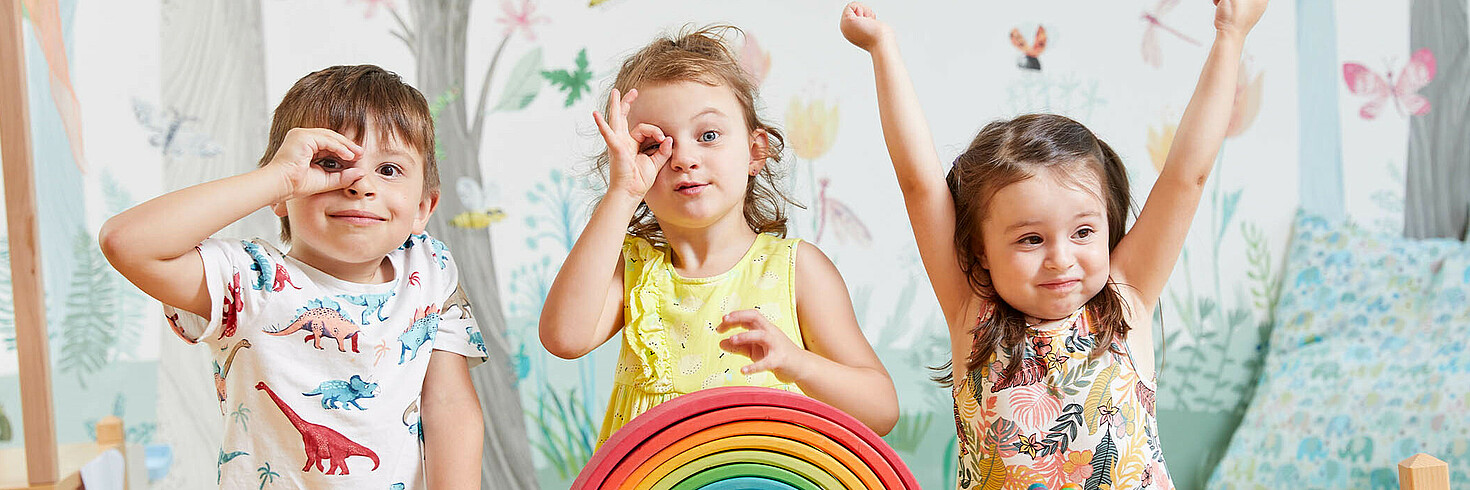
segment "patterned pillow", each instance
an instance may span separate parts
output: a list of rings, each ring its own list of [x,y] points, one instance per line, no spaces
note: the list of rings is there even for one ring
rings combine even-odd
[[[1270,345],[1255,396],[1207,487],[1212,488],[1331,488],[1398,489],[1396,463],[1420,451],[1450,462],[1452,487],[1470,486],[1470,368],[1470,305],[1470,246],[1451,240],[1411,240],[1364,231],[1349,223],[1333,223],[1318,217],[1298,214],[1278,302]]]

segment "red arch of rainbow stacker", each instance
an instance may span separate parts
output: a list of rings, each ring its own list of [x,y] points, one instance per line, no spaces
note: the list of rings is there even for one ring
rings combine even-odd
[[[723,488],[809,488],[859,490],[866,489],[920,489],[914,477],[894,451],[878,435],[850,415],[808,397],[776,389],[753,387],[722,387],[680,396],[639,415],[617,432],[594,454],[571,487],[576,490],[645,490]]]

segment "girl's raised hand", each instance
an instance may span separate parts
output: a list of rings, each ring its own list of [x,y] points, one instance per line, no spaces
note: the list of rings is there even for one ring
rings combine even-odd
[[[810,353],[796,346],[789,337],[757,310],[749,309],[729,313],[723,317],[722,322],[716,329],[716,333],[722,333],[737,327],[745,327],[744,331],[720,341],[720,348],[727,352],[743,355],[754,361],[741,369],[741,373],[747,375],[763,371],[771,371],[780,382],[790,383],[803,378],[803,355]]]
[[[348,187],[365,175],[365,171],[350,164],[362,156],[364,150],[352,140],[333,130],[322,128],[292,128],[286,134],[280,146],[266,167],[281,172],[285,187],[282,201]]]
[[[881,43],[890,38],[892,34],[891,29],[888,25],[878,20],[875,12],[864,4],[857,2],[853,2],[844,7],[840,23],[840,29],[846,39],[853,44],[867,51],[871,51]]]
[[[1262,16],[1267,4],[1267,0],[1215,0],[1217,9],[1214,21],[1215,28],[1220,32],[1233,34],[1242,37],[1248,33]]]
[[[642,122],[630,131],[628,127],[627,114],[638,95],[636,88],[631,90],[623,97],[616,88],[610,94],[607,110],[607,119],[594,110],[593,115],[598,128],[607,145],[610,160],[608,192],[626,192],[631,196],[640,200],[652,186],[660,170],[672,155],[673,138],[666,136],[659,127]]]

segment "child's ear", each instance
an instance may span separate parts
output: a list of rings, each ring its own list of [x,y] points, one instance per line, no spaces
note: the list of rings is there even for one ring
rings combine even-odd
[[[984,270],[989,270],[988,259],[986,255],[982,252],[979,256],[980,267]]]
[[[757,129],[751,132],[750,139],[750,153],[751,159],[749,164],[748,173],[751,177],[758,175],[763,169],[767,161],[772,156],[769,154],[770,148],[769,133],[763,129]]]
[[[271,208],[274,214],[279,217],[286,217],[288,213],[286,203],[283,201],[271,205]]]
[[[435,190],[426,194],[421,201],[419,205],[417,214],[414,221],[414,226],[413,230],[414,234],[421,234],[425,233],[427,224],[433,212],[437,207],[439,201],[440,195],[439,191]]]

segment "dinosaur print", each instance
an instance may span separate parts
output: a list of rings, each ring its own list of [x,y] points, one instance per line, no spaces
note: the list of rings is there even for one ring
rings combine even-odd
[[[286,336],[302,330],[309,332],[305,340],[313,342],[315,348],[322,349],[321,342],[322,338],[331,338],[337,341],[340,352],[346,352],[344,341],[351,339],[352,352],[359,353],[358,339],[361,333],[359,327],[341,313],[340,308],[334,301],[325,298],[309,301],[307,307],[298,309],[296,319],[285,328],[277,331],[265,331],[272,336]]]
[[[382,309],[389,299],[395,295],[395,290],[384,293],[353,295],[338,295],[338,297],[349,303],[365,307],[362,313],[361,325],[368,325],[370,314],[376,314],[379,323],[388,319],[383,316]]]
[[[460,319],[473,319],[472,308],[465,292],[461,286],[457,286],[455,291],[444,303],[440,308],[444,315],[448,315],[454,308],[460,309]]]
[[[219,454],[217,465],[217,484],[220,484],[221,476],[221,471],[222,465],[240,456],[248,455],[250,453],[241,451],[224,452],[221,447]]]
[[[257,279],[252,285],[253,290],[263,290],[270,281],[269,275],[271,271],[272,264],[263,252],[260,246],[254,243],[247,241],[241,241],[242,245],[245,250],[252,258],[251,270],[257,272]]]
[[[323,409],[347,408],[349,405],[363,411],[365,409],[358,404],[358,399],[375,397],[378,389],[378,383],[364,382],[359,375],[353,375],[348,381],[336,380],[329,380],[321,383],[317,389],[311,392],[302,393],[306,396],[322,396],[321,403]]]
[[[407,427],[409,434],[416,435],[421,446],[424,441],[422,430],[422,420],[418,406],[418,400],[415,400],[406,408],[403,414],[402,419],[403,424]]]
[[[437,332],[440,318],[438,306],[432,304],[421,310],[416,310],[412,324],[400,335],[399,339],[402,344],[400,355],[400,366],[405,362],[404,355],[410,351],[414,354],[407,360],[414,360],[420,347],[427,343],[432,344]]]
[[[278,292],[284,289],[286,284],[290,284],[292,288],[300,290],[301,288],[292,282],[286,268],[280,264],[276,264],[275,267],[274,279],[272,283],[272,290]]]
[[[305,421],[269,388],[263,380],[256,384],[256,389],[265,391],[281,411],[302,436],[306,462],[301,471],[308,473],[313,466],[327,475],[336,474],[345,475],[349,474],[345,460],[352,456],[363,456],[373,461],[374,466],[370,471],[375,471],[379,465],[379,458],[373,451],[352,441],[333,429]],[[324,470],[322,461],[330,461],[330,467]]]
[[[398,250],[406,250],[415,246],[415,240],[427,241],[431,248],[431,255],[435,258],[437,263],[441,269],[446,269],[449,256],[447,246],[442,242],[425,234],[411,234],[404,244],[399,247]]]
[[[442,242],[426,235],[425,236],[431,247],[433,256],[436,260],[441,270],[446,268],[449,257],[448,251],[446,245]]]
[[[239,314],[243,309],[243,302],[241,297],[241,293],[239,272],[234,272],[232,283],[227,286],[229,296],[225,297],[223,303],[223,311],[221,317],[221,331],[218,339],[234,336],[237,328]]]
[[[178,324],[179,314],[176,313],[171,315],[167,314],[165,316],[173,332],[179,337],[189,344],[197,344],[199,341],[189,338],[186,334],[185,330]]]
[[[214,379],[222,415],[226,410],[226,396],[225,381],[233,361],[233,360],[240,349],[252,347],[249,339],[241,339],[234,345],[222,368],[218,362],[214,360]]]
[[[480,351],[482,355],[489,355],[484,343],[482,333],[478,331],[472,326],[466,326],[466,330],[468,334],[470,343]]]

